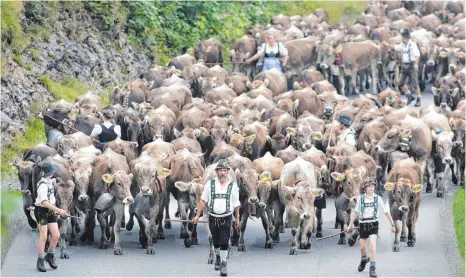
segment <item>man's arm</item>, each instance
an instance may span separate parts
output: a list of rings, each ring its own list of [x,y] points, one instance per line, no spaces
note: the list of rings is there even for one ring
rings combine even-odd
[[[206,203],[204,200],[201,200],[198,205],[197,208],[197,210],[195,218],[199,218],[202,211],[204,210]],[[197,224],[197,221],[196,222]]]
[[[49,201],[45,200],[41,202],[41,204],[42,206],[49,209],[49,210],[59,214],[63,217],[65,217],[67,216],[67,212],[51,204]]]

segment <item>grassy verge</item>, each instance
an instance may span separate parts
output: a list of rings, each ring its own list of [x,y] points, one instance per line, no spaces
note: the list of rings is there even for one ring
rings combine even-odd
[[[62,83],[55,82],[47,76],[43,75],[40,79],[44,85],[50,92],[54,99],[58,100],[63,99],[70,102],[74,102],[74,101],[78,95],[84,94],[88,91],[89,87],[85,84],[76,79],[72,78],[65,79]]]
[[[465,260],[465,188],[459,188],[456,193],[453,203],[453,215],[454,219],[455,231],[457,237],[458,245],[459,250],[462,257],[463,261]]]

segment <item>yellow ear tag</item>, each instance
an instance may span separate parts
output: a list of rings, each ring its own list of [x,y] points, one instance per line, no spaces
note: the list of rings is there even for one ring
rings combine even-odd
[[[110,184],[113,182],[113,176],[109,174],[104,174],[102,177],[102,179],[105,183]]]
[[[340,173],[336,176],[336,179],[334,180],[339,181],[343,181],[345,179],[345,175]]]
[[[465,58],[465,53],[463,52],[459,52],[458,55],[458,57],[462,59]]]
[[[337,53],[341,53],[342,51],[343,50],[341,45],[339,45],[339,47],[338,45],[336,49]]]
[[[440,57],[444,58],[447,57],[447,52],[443,51],[440,53]]]
[[[388,191],[392,191],[394,188],[394,184],[390,182],[387,182],[384,186],[385,190]]]
[[[272,181],[271,174],[269,173],[265,174],[264,173],[264,177],[263,175],[262,180],[267,181],[268,180]]]
[[[314,135],[312,138],[312,139],[317,140],[321,140],[322,138],[322,136],[320,135]]]
[[[291,136],[294,136],[295,134],[295,132],[294,131],[290,131],[287,133]]]
[[[411,191],[414,193],[418,193],[422,191],[423,186],[419,184],[418,185],[414,185],[411,187]]]

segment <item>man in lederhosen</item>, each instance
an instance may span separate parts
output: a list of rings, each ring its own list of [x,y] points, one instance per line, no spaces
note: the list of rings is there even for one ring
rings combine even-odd
[[[196,215],[192,220],[194,224],[197,224],[201,213],[207,204],[209,216],[209,227],[211,232],[216,255],[215,270],[220,270],[221,276],[227,276],[227,259],[233,211],[235,212],[235,227],[238,228],[240,224],[239,219],[239,209],[240,205],[239,196],[239,191],[236,182],[228,179],[228,173],[230,168],[226,159],[219,160],[215,169],[217,173],[217,178],[213,179],[206,183],[200,202],[198,206]]]
[[[415,90],[416,94],[416,101],[415,106],[420,108],[421,104],[421,94],[418,79],[418,75],[419,67],[420,52],[418,47],[416,43],[411,39],[410,32],[407,28],[401,31],[402,39],[401,43],[394,46],[386,42],[383,42],[383,45],[394,49],[402,52],[402,56],[401,75],[398,86],[401,93],[404,94],[406,90],[403,90],[403,86],[405,85],[406,78],[410,77],[409,78],[411,87]],[[410,94],[406,94],[407,100],[407,104],[411,103],[415,98]]]
[[[378,215],[380,210],[384,212],[385,215],[391,224],[392,232],[396,231],[394,222],[391,216],[389,208],[384,206],[382,197],[374,193],[375,186],[376,182],[374,178],[369,177],[363,180],[363,187],[364,193],[357,197],[356,205],[351,214],[349,225],[345,230],[346,233],[353,228],[353,224],[357,216],[359,216],[359,228],[360,242],[361,260],[357,271],[362,272],[365,268],[367,263],[370,262],[370,277],[377,277],[375,264],[376,262],[376,241],[378,234],[379,226]],[[367,256],[367,241],[368,237],[370,244],[370,257]]]

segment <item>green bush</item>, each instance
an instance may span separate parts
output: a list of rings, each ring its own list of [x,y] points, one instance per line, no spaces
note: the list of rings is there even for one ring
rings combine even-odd
[[[32,55],[33,60],[38,61],[39,61],[41,56],[39,51],[37,49],[33,49],[31,53]]]
[[[1,161],[2,161],[1,165],[2,181],[8,178],[12,177],[12,175],[17,173],[16,168],[12,164],[16,158],[21,158],[25,150],[29,148],[33,147],[40,143],[46,143],[44,124],[42,120],[38,119],[34,119],[25,121],[26,132],[22,135],[18,135],[13,138],[13,144],[6,148],[2,148]]]
[[[459,251],[464,261],[465,257],[465,191],[464,187],[460,187],[457,191],[454,198],[453,207],[453,211],[455,230],[457,238]]]
[[[44,75],[40,79],[43,84],[50,92],[54,99],[58,100],[63,99],[71,102],[75,101],[76,97],[87,92],[89,88],[89,86],[76,79],[72,78],[65,79],[61,84],[52,80],[48,76]]]
[[[2,39],[2,43],[12,50],[14,53],[18,54],[22,52],[30,43],[28,38],[23,34],[21,25],[21,21],[20,16],[23,11],[23,1],[3,1],[0,3],[1,7],[1,21]]]

